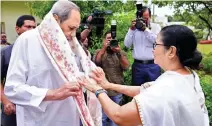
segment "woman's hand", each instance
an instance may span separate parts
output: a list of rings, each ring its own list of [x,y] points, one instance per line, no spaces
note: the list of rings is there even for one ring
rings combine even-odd
[[[111,84],[109,83],[105,76],[105,74],[102,69],[103,68],[98,67],[91,72],[93,73],[89,75],[90,77],[94,79],[97,83],[98,84],[103,88],[105,89],[109,89]]]
[[[78,83],[82,86],[86,88],[88,90],[94,93],[98,90],[103,88],[101,86],[96,84],[95,80],[86,78],[87,77],[79,77],[78,79]]]

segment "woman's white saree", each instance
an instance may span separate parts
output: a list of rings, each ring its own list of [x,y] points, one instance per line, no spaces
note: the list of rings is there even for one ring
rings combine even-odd
[[[65,82],[75,82],[77,81],[77,77],[82,76],[80,72],[75,59],[75,55],[76,55],[80,58],[80,62],[84,73],[83,77],[84,76],[88,77],[88,75],[91,71],[93,69],[96,67],[94,63],[89,59],[83,49],[80,45],[76,37],[72,37],[72,41],[68,42],[63,32],[58,24],[54,18],[52,13],[51,12],[46,15],[44,19],[38,27],[40,35],[43,41],[41,43],[45,51],[54,67]],[[97,107],[100,108],[100,109],[96,109],[92,111],[89,111],[88,107],[86,105],[82,91],[80,91],[80,95],[74,97],[74,100],[80,114],[80,117],[84,126],[101,126],[101,118],[100,119],[96,119],[96,117],[101,117],[101,110],[102,112],[101,107]],[[97,101],[95,106],[100,106],[94,94],[89,93],[90,99],[95,100]],[[94,114],[94,119],[92,119],[90,112],[93,116]],[[89,100],[88,103],[89,105]]]
[[[193,75],[182,75],[178,73],[171,71],[167,71],[159,77],[156,81],[150,82],[151,86],[147,85],[146,88],[142,86],[141,90],[139,95],[135,96],[134,99],[138,107],[139,113],[143,126],[209,126],[209,122],[208,113],[205,104],[205,99],[200,83],[198,75],[194,71],[195,79]]]

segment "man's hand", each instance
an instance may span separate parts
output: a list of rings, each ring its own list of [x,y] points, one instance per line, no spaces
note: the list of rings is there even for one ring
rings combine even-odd
[[[90,14],[90,16],[88,16],[87,21],[90,22],[91,22],[93,18]]]
[[[81,89],[79,84],[75,82],[76,83],[66,84],[65,84],[61,87],[57,89],[52,90],[48,90],[47,94],[44,100],[62,100],[66,99],[66,98],[71,96],[75,96],[79,95],[79,92]]]
[[[136,24],[136,20],[132,20],[130,29],[133,30],[137,29],[136,28],[135,26]]]
[[[142,26],[141,30],[144,31],[145,31],[145,30],[147,27],[145,22],[142,22]]]
[[[121,49],[119,45],[116,47],[111,48],[112,51],[116,53],[118,53],[122,50]]]
[[[5,114],[10,115],[13,113],[16,113],[16,107],[12,102],[8,101],[5,103],[3,103],[4,107],[4,110]]]
[[[110,44],[110,40],[105,40],[107,39],[104,40],[103,49],[106,49]]]

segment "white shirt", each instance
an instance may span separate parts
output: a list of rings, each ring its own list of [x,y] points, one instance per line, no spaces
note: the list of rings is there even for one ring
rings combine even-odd
[[[142,121],[145,126],[209,126],[208,115],[207,110],[205,106],[204,99],[204,95],[201,87],[199,83],[199,78],[195,72],[195,80],[193,75],[182,75],[178,73],[170,71],[167,71],[159,77],[156,81],[152,82],[152,86],[144,90],[141,87],[141,93],[134,98],[138,106],[139,110],[140,117]]]
[[[155,23],[151,23],[151,30],[140,31],[136,29],[134,30],[129,29],[128,32],[125,37],[124,44],[127,48],[130,48],[133,44],[133,50],[132,55],[133,53],[133,58],[139,60],[153,60],[154,56],[153,55],[153,43],[155,43],[156,38],[158,33],[159,33],[161,29],[160,25]]]
[[[34,29],[24,33],[20,36],[18,38],[14,45],[9,66],[7,76],[5,87],[5,94],[12,102],[16,104],[17,126],[79,126],[80,121],[78,112],[74,101],[72,97],[70,97],[64,100],[52,101],[43,101],[48,89],[55,89],[61,87],[64,83],[64,82],[52,65],[49,59],[43,49],[40,43],[41,39],[37,30],[38,29]]]

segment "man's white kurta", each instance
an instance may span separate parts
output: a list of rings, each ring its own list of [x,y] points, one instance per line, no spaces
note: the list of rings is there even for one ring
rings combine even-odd
[[[55,89],[61,87],[65,83],[59,75],[53,66],[43,49],[40,43],[41,39],[39,33],[37,29],[33,29],[22,34],[17,40],[14,45],[9,66],[7,76],[5,87],[5,94],[12,102],[16,104],[17,125],[20,126],[79,126],[79,115],[74,101],[72,97],[70,97],[64,100],[52,101],[43,101],[48,89]]]

